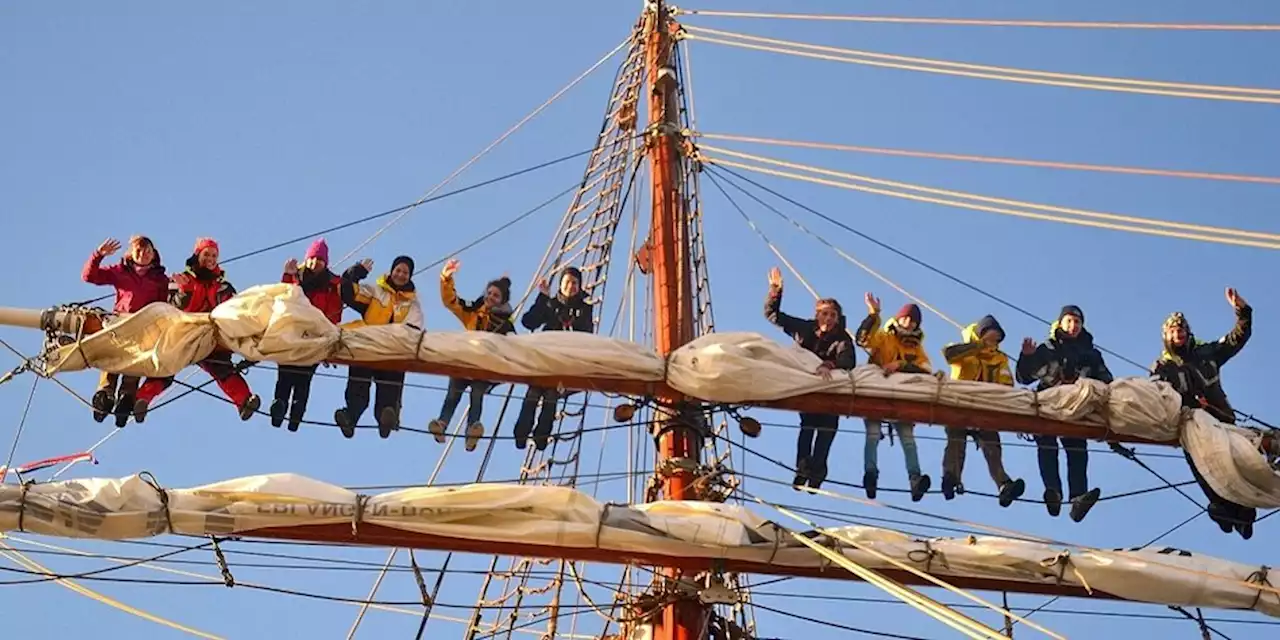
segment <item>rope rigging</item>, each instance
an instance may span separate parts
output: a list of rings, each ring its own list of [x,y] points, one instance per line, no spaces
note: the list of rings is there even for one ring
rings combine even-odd
[[[993,197],[946,189],[940,189],[896,181],[880,179],[708,146],[703,147],[703,162],[807,182],[928,203],[1024,218],[1142,234],[1266,249],[1280,249],[1280,234],[1174,222],[1041,204]],[[913,194],[867,185],[879,185],[955,198],[961,198],[1047,212],[1042,213]],[[838,178],[833,180],[725,159],[721,155]],[[1113,220],[1126,223],[1102,222],[1097,220]]]
[[[690,132],[691,137],[699,139],[741,142],[801,148],[819,149],[894,156],[983,163],[1042,168],[1194,179],[1280,185],[1280,177],[1151,168],[1053,161],[948,153],[831,143],[814,141],[791,140],[754,136],[698,132]]]
[[[1280,89],[1167,82],[1050,72],[957,62],[935,59],[887,54],[846,48],[817,45],[698,27],[686,26],[682,38],[734,47],[852,64],[1021,83],[1106,91],[1253,103],[1280,104]]]
[[[1028,20],[976,19],[871,15],[814,14],[810,13],[776,13],[691,9],[677,9],[677,15],[716,17],[852,22],[867,23],[1007,27],[1031,27],[1077,29],[1125,29],[1148,30],[1215,31],[1280,31],[1280,24],[1169,23],[1165,22],[1054,21]]]

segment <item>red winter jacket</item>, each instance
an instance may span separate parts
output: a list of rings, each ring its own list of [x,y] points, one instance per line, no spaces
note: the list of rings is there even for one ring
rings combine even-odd
[[[187,268],[184,272],[176,274],[171,278],[168,289],[170,303],[187,313],[209,313],[219,304],[233,297],[236,293],[234,287],[225,279],[224,272],[218,267],[211,272],[196,265],[194,257],[187,262]]]
[[[151,303],[165,301],[168,294],[169,281],[160,262],[158,254],[152,264],[144,268],[137,267],[132,260],[126,259],[117,264],[106,267],[100,266],[104,256],[94,252],[84,266],[82,272],[82,280],[87,283],[102,286],[109,285],[115,287],[116,297],[114,308],[115,313],[135,313]]]
[[[301,281],[294,274],[284,273],[281,282],[300,285],[311,304],[323,312],[330,321],[335,324],[341,323],[343,308],[343,304],[340,293],[341,278],[333,274],[326,269],[322,274],[309,275],[304,278],[305,282]]]

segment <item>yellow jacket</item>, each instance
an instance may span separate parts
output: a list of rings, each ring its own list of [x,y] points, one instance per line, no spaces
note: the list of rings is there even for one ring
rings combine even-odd
[[[919,328],[919,339],[915,345],[907,345],[899,338],[896,328],[896,319],[890,319],[880,328],[880,314],[870,314],[864,319],[857,332],[856,337],[857,345],[869,351],[869,362],[882,367],[894,362],[911,365],[925,372],[931,372],[931,363],[923,346],[924,334]]]
[[[402,323],[413,325],[420,329],[425,329],[423,312],[412,281],[399,291],[392,287],[385,275],[378,278],[376,285],[372,286],[349,280],[344,273],[343,292],[344,303],[361,313],[362,319],[341,325],[345,328]]]
[[[978,323],[973,323],[962,330],[962,343],[949,344],[943,351],[944,357],[951,366],[952,378],[958,380],[985,382],[1013,386],[1013,378],[1008,357],[996,347],[987,346],[981,342],[978,332]]]
[[[458,318],[466,329],[470,330],[485,331],[503,334],[514,332],[514,327],[511,321],[511,307],[505,303],[492,309],[482,306],[474,307],[468,304],[457,295],[454,279],[450,276],[446,277],[442,276],[440,280],[440,295],[443,305]]]

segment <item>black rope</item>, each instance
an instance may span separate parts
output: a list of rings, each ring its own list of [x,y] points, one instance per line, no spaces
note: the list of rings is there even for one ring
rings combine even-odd
[[[591,153],[596,150],[593,148],[573,153],[457,189],[418,200],[414,202],[352,220],[344,223],[298,236],[222,260],[222,265],[258,255],[327,234],[415,208],[421,205],[438,201],[562,163]],[[81,303],[82,306],[99,302],[110,298],[115,294],[109,294]]]

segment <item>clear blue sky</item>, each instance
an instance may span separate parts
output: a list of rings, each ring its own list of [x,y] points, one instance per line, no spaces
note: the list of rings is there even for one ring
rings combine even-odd
[[[0,305],[41,307],[105,294],[78,281],[82,262],[104,237],[149,233],[171,267],[180,265],[198,234],[217,237],[226,257],[412,201],[621,40],[634,23],[641,2],[488,2],[368,5],[334,2],[224,3],[215,8],[157,3],[7,3],[0,7],[0,221],[11,266],[0,282]],[[1280,135],[1275,106],[1112,93],[858,67],[694,43],[693,76],[700,126],[706,131],[985,155],[1274,175]],[[1225,382],[1237,407],[1280,422],[1273,381],[1276,253],[1003,217],[771,179],[773,188],[1046,317],[1068,302],[1082,306],[1098,342],[1145,364],[1159,349],[1158,325],[1171,310],[1183,309],[1202,338],[1215,338],[1231,326],[1223,287],[1236,286],[1256,308],[1257,328],[1250,346],[1226,369]],[[845,47],[1046,70],[1202,83],[1280,87],[1278,34],[1052,30],[753,21],[704,18],[690,24]],[[382,442],[367,431],[351,442],[324,428],[289,434],[260,419],[241,424],[223,402],[197,395],[114,438],[100,450],[99,466],[78,465],[69,475],[122,476],[149,469],[167,486],[190,486],[244,475],[289,471],[344,485],[407,484],[425,480],[441,449],[428,437],[404,433]],[[1057,205],[1275,232],[1276,186],[1032,169],[736,145],[745,150],[881,177]],[[86,584],[143,609],[223,637],[344,637],[356,611],[352,606],[215,587]],[[583,163],[573,162],[419,209],[363,252],[384,268],[402,251],[427,264],[575,182]],[[964,9],[949,3],[700,1],[689,8],[1053,19],[1280,22],[1280,6],[1266,0],[1220,4],[1174,0],[1122,7],[1096,0],[1052,7],[1043,1]],[[1102,547],[1139,546],[1195,512],[1182,496],[1168,491],[1099,504],[1083,524],[1048,517],[1036,503],[1003,508],[975,495],[946,503],[935,493],[918,506],[946,515]],[[766,271],[776,260],[707,183],[707,235],[718,329],[775,332],[759,315]],[[466,174],[458,187],[591,146],[614,68],[611,62]],[[173,632],[47,584],[5,589],[6,630],[18,636],[179,637]],[[997,314],[1012,337],[1045,335],[1045,327],[799,211],[797,218],[955,318]],[[895,309],[904,299],[766,212],[748,210],[821,292],[842,298],[855,316],[869,288]],[[15,463],[81,451],[109,431],[53,384],[40,384]],[[524,287],[565,205],[561,203],[463,255],[460,285],[470,290],[506,270]],[[757,603],[846,624],[929,638],[950,637],[948,629],[902,606],[760,596]],[[1161,543],[1253,564],[1279,565],[1272,518],[1246,543],[1200,518]],[[232,555],[236,578],[345,597],[364,597],[373,581],[368,571],[294,571],[236,568],[236,562],[279,562]],[[1072,637],[1196,633],[1189,623],[1042,613],[1034,619]],[[1162,484],[1134,464],[1099,450],[1092,458],[1092,480],[1107,495]],[[241,288],[278,279],[281,263],[305,250],[303,243],[229,265],[229,277]],[[845,419],[831,458],[833,479],[861,482],[861,421]],[[749,482],[747,488],[778,500],[884,519],[894,513]],[[806,582],[775,584],[764,591],[882,598],[866,584]],[[760,611],[763,637],[830,637],[839,632]],[[412,637],[417,617],[371,611],[360,637]],[[1,435],[13,432],[31,383],[28,376],[0,388]],[[1006,463],[1037,498],[1041,490],[1033,453],[1006,436]],[[443,614],[469,617],[479,578],[454,575],[445,584],[440,603],[469,606]],[[406,395],[405,424],[422,427],[438,408],[441,392],[415,389]],[[386,551],[255,546],[241,548],[382,562]],[[316,383],[309,418],[322,420],[341,402],[341,381]],[[1052,608],[1166,615],[1164,607],[1060,600]],[[796,432],[778,426],[750,445],[789,461]],[[473,478],[481,456],[454,451],[439,478],[449,483]],[[881,445],[882,486],[905,487],[899,448]],[[626,470],[624,432],[615,430],[604,447],[602,472]],[[515,478],[520,462],[505,440],[490,464],[489,479]],[[418,597],[410,573],[389,576],[379,597],[410,602]],[[335,260],[373,232],[375,223],[328,236]],[[424,274],[429,329],[458,328],[431,296],[435,275]],[[47,539],[70,548],[143,556],[155,548]],[[94,569],[103,562],[35,554],[37,560],[64,573]],[[927,345],[935,353],[955,332],[936,317],[926,316]],[[1173,481],[1191,478],[1181,459],[1150,457],[1149,464]],[[1272,627],[1226,623],[1218,628],[1235,639],[1272,637]],[[920,457],[938,485],[941,443],[924,441]],[[39,345],[34,334],[3,328],[0,336],[29,353]],[[976,451],[965,475],[971,488],[990,491]],[[810,303],[791,276],[785,307],[799,314]],[[256,392],[269,396],[275,373],[257,370],[248,377]],[[78,373],[63,380],[86,396],[94,389],[95,373]],[[433,620],[427,637],[457,635],[459,624]],[[785,472],[754,459],[747,471],[787,480]],[[210,553],[181,555],[207,564],[179,568],[216,574]],[[486,557],[454,558],[454,568],[483,569]],[[623,483],[602,484],[601,499],[623,499]],[[182,579],[138,569],[114,576]],[[599,619],[585,613],[576,632],[593,632]],[[587,577],[607,580],[615,571],[591,566]],[[1037,607],[1044,598],[1014,597],[1016,607]],[[422,553],[422,566],[437,566],[443,556]],[[794,423],[794,416],[760,414],[770,422]],[[486,416],[492,424],[501,403],[491,398]],[[597,455],[588,455],[582,473],[595,473]],[[1118,376],[1138,372],[1112,358]],[[1262,621],[1258,614],[1211,613]]]

